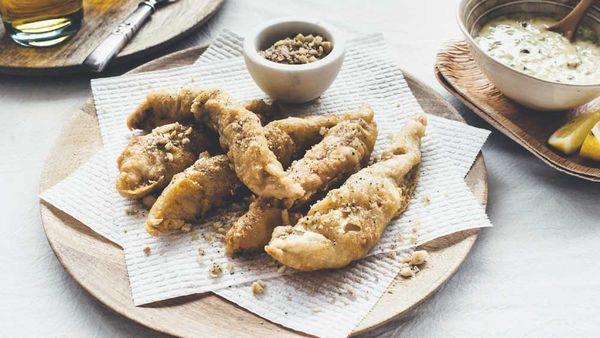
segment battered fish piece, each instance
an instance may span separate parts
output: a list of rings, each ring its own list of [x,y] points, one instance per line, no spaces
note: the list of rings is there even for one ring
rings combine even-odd
[[[208,212],[213,209],[228,204],[239,191],[242,186],[235,173],[231,168],[229,160],[226,155],[211,156],[205,151],[194,164],[180,173],[176,174],[151,208],[146,223],[146,229],[151,235],[156,236],[161,232],[166,232],[170,230],[179,229],[189,222],[196,222]]]
[[[117,159],[117,165],[120,173],[116,181],[116,189],[125,198],[141,198],[165,187],[174,175],[182,171],[194,163],[200,152],[218,148],[215,140],[216,136],[202,127],[185,125],[174,123],[155,128],[150,134],[133,137],[127,146]]]
[[[317,192],[327,190],[331,185],[341,181],[357,171],[368,162],[377,137],[377,128],[371,111],[368,122],[362,119],[350,120],[341,122],[329,130],[323,140],[307,151],[303,158],[293,163],[287,171],[288,175],[303,187],[305,193],[300,199],[281,202],[276,200],[260,197],[250,204],[249,211],[235,222],[226,235],[227,253],[232,254],[242,250],[257,250],[268,243],[274,228],[284,224],[283,216],[292,205],[302,206]]]
[[[154,128],[159,126],[176,122],[184,124],[191,124],[195,122],[195,119],[191,109],[193,101],[202,91],[198,89],[187,88],[183,88],[178,90],[163,90],[153,91],[148,94],[144,102],[137,107],[134,112],[129,115],[127,119],[127,125],[130,130],[137,129],[150,131]],[[277,105],[271,105],[262,100],[259,99],[246,102],[244,105],[247,109],[259,115],[263,123],[270,121],[273,117],[279,114],[279,110]]]
[[[278,261],[289,267],[304,271],[343,267],[365,256],[368,252],[379,240],[386,227],[393,218],[404,212],[412,197],[417,182],[421,160],[420,143],[425,131],[426,121],[425,116],[416,116],[403,126],[392,142],[390,149],[382,155],[382,160],[354,174],[338,189],[331,190],[324,198],[312,206],[307,214],[294,226],[275,227],[271,241],[265,248],[266,252]]]
[[[242,185],[231,167],[228,157],[224,155],[220,155],[209,158],[207,154],[202,154],[200,159],[182,173],[176,175],[165,189],[149,212],[146,228],[150,234],[157,235],[161,232],[180,228],[187,223],[195,223],[209,211],[226,203],[239,191]],[[306,148],[318,142],[322,137],[319,131],[323,128],[328,128],[341,120],[348,118],[353,118],[366,114],[361,112],[343,115],[333,115],[325,117],[291,118],[273,122],[266,127],[269,146],[279,160],[287,165],[305,151]],[[266,242],[270,238],[270,227]],[[295,131],[290,135],[285,131]]]
[[[304,192],[301,186],[286,176],[281,163],[270,148],[266,136],[266,132],[257,115],[249,111],[242,105],[235,101],[226,93],[219,89],[207,89],[196,97],[192,106],[192,111],[197,121],[203,121],[218,131],[221,145],[227,154],[234,167],[236,174],[249,189],[259,196],[279,198],[299,198]]]

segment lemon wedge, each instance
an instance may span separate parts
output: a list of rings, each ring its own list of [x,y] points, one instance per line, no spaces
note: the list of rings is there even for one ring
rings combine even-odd
[[[587,112],[581,114],[554,132],[548,140],[550,145],[566,154],[573,154],[579,150],[593,127],[600,121],[600,110]]]
[[[580,151],[580,156],[596,161],[600,161],[600,121],[594,125],[591,131],[586,137]]]

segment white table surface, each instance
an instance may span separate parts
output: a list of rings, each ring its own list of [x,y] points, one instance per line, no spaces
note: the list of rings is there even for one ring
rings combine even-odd
[[[469,257],[455,276],[434,296],[406,317],[372,334],[384,336],[450,337],[455,336],[598,336],[600,329],[600,185],[567,176],[552,169],[506,137],[494,130],[483,150],[488,170],[489,188],[488,214],[496,227],[484,230]],[[71,116],[90,94],[89,77],[28,78],[0,76],[0,209],[0,336],[139,337],[157,335],[117,315],[98,303],[76,284],[63,269],[49,247],[42,228],[38,203],[38,191],[40,172],[51,145]],[[193,36],[173,47],[169,51],[207,43],[224,27],[241,33],[263,20],[279,16],[312,13],[325,19],[351,35],[382,31],[401,66],[445,95],[471,125],[491,129],[489,125],[472,113],[440,87],[432,72],[436,52],[447,39],[460,37],[454,16],[458,0],[348,1],[227,1],[221,11]],[[134,67],[137,63],[112,71],[117,74]]]

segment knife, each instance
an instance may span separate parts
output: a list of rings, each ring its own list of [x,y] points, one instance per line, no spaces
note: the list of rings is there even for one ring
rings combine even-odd
[[[147,0],[141,2],[135,11],[130,14],[123,22],[119,24],[117,28],[90,53],[84,61],[83,65],[95,72],[102,72],[108,64],[117,54],[131,39],[139,29],[146,21],[161,5],[175,2],[178,0]]]

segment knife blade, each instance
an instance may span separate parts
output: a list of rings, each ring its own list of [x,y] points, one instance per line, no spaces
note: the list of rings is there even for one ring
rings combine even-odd
[[[153,13],[162,5],[174,2],[178,0],[148,0],[140,2],[136,10],[131,13],[123,22],[118,25],[116,29],[91,52],[83,62],[84,66],[95,72],[102,72],[111,60],[118,54]]]

